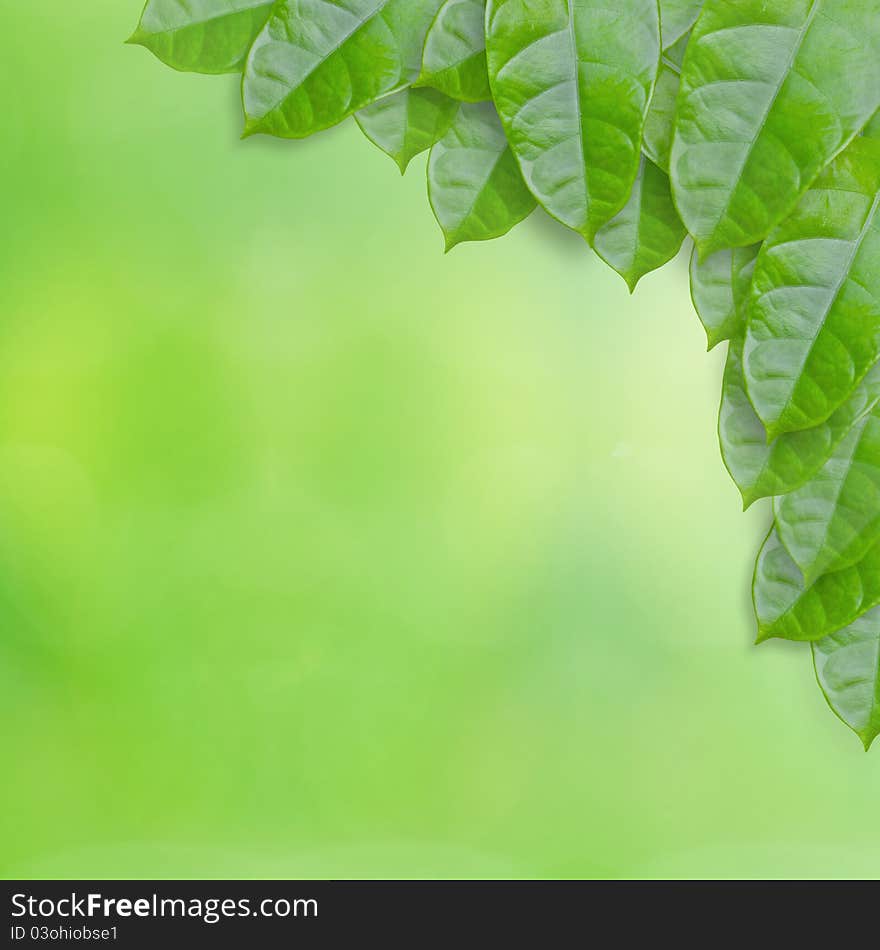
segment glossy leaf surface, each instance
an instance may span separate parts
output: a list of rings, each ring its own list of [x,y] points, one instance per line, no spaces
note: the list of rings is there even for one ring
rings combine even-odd
[[[624,278],[632,292],[641,278],[671,260],[680,251],[686,232],[672,201],[668,176],[648,159],[644,157],[629,201],[623,210],[596,233],[594,247],[599,256]]]
[[[670,168],[677,206],[702,255],[733,246],[742,246],[760,241],[792,212],[800,196],[835,155],[860,131],[880,105],[880,36],[877,29],[880,4],[875,0],[706,0],[692,35],[684,65]]]
[[[780,539],[802,571],[808,584],[826,572],[837,571],[858,562],[880,538],[880,412],[876,407],[852,427],[820,471],[801,488],[776,500],[774,508]]]
[[[706,332],[710,350],[720,342],[744,335],[746,323],[750,287],[759,246],[750,247],[721,251],[701,261],[695,249],[690,260],[690,284],[692,301]]]
[[[523,181],[494,107],[490,103],[469,104],[460,104],[456,118],[443,138],[432,148],[428,165],[429,198],[436,217],[446,238],[447,251],[461,242],[488,240],[502,236],[534,210],[535,202]]]
[[[880,732],[880,610],[875,609],[841,631],[812,644],[814,663],[818,682],[831,708],[859,737],[867,750]]]
[[[367,138],[394,159],[403,174],[412,159],[419,154],[431,148],[447,130],[458,110],[458,103],[441,93],[429,88],[408,88],[379,100],[357,113],[356,120]]]
[[[551,215],[589,239],[627,204],[639,167],[642,132],[659,66],[660,46],[659,19],[656,0],[620,0],[612,5],[602,0],[489,0],[487,12],[487,48],[490,78],[497,108],[530,190]]]
[[[660,9],[662,40],[663,49],[667,49],[675,43],[690,30],[696,21],[703,5],[703,0],[660,0]]]
[[[149,0],[136,30],[128,42],[146,47],[165,63],[178,70],[215,74],[239,71],[255,38],[267,21],[274,0]]]
[[[880,143],[861,137],[828,169],[802,199],[793,215],[769,236],[756,263],[744,356],[748,391],[771,436],[819,424],[841,405],[880,355],[880,217],[878,211],[880,180]]]
[[[730,474],[742,494],[745,508],[761,498],[789,493],[801,487],[818,472],[853,428],[880,400],[880,366],[875,366],[858,387],[852,397],[825,422],[813,428],[785,434],[768,444],[765,428],[756,414],[746,393],[742,362],[742,338],[730,342],[724,375],[719,422],[719,435],[723,459]]]
[[[815,641],[841,630],[880,604],[880,545],[875,545],[858,564],[840,571],[824,575],[812,584],[806,583],[800,570],[782,543],[775,527],[768,537],[758,557],[753,586],[753,597],[759,625],[759,641],[774,637],[802,641]]]
[[[413,82],[420,70],[425,35],[443,0],[277,0],[268,21],[254,42],[244,71],[243,94],[247,134],[263,133],[290,138],[301,138],[329,127],[385,95]]]
[[[478,102],[491,99],[486,57],[485,26],[486,0],[446,0],[431,26],[426,37],[419,85],[431,86],[460,101]]]

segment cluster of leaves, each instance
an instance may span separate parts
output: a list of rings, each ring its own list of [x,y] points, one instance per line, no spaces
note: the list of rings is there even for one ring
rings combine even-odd
[[[719,428],[723,458],[746,503],[772,498],[774,524],[758,556],[753,591],[760,640],[777,637],[811,643],[818,680],[831,706],[868,746],[880,730],[880,121],[880,0],[490,0],[149,0],[133,39],[173,68],[206,73],[241,72],[246,132],[301,139],[353,116],[367,137],[405,169],[413,157],[428,150],[428,197],[448,245],[502,236],[539,206],[585,239],[634,289],[641,277],[672,259],[691,236],[691,295],[712,346],[728,341]]]

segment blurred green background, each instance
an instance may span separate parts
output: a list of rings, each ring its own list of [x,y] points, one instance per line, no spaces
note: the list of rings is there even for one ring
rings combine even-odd
[[[635,296],[576,239],[537,215],[503,241],[443,254],[418,161],[405,178],[349,124],[303,144],[239,139],[236,79],[175,75],[142,50],[121,45],[140,15],[139,0],[3,5],[0,278],[0,871],[2,876],[875,876],[880,870],[880,763],[825,708],[804,647],[773,643],[755,649],[747,592],[752,560],[769,515],[760,507],[744,516],[720,460],[714,432],[722,353],[708,355],[688,298],[685,258],[646,280]]]

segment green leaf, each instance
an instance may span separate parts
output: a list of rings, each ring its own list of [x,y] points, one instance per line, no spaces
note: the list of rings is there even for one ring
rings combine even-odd
[[[348,116],[385,95],[410,84],[419,74],[424,38],[442,0],[277,0],[270,18],[254,42],[247,59],[243,83],[243,99],[246,118],[245,134],[264,133],[287,138],[301,138],[339,123]]]
[[[804,196],[793,215],[768,237],[756,263],[744,358],[749,395],[770,436],[821,424],[843,403],[880,356],[880,200],[880,143],[860,137],[837,159]]]
[[[824,573],[837,571],[857,563],[880,538],[880,411],[876,407],[859,421],[839,444],[822,469],[800,489],[775,500],[774,509],[780,539],[810,584]]]
[[[419,84],[433,87],[458,100],[472,102],[486,101],[492,98],[487,69],[485,31],[485,16],[486,0],[447,0],[440,9],[426,37]]]
[[[656,165],[669,174],[671,148],[673,136],[677,97],[680,84],[681,66],[690,35],[686,33],[675,45],[663,52],[659,71],[643,132],[643,151]]]
[[[658,69],[660,52],[659,19],[656,0],[619,0],[611,7],[606,0],[489,0],[487,11],[487,48],[490,78],[497,108],[529,188],[550,215],[590,239],[627,204],[639,168],[642,132]]]
[[[849,432],[880,401],[880,363],[873,368],[858,387],[852,397],[825,422],[814,428],[784,434],[768,445],[765,429],[750,403],[746,392],[742,361],[742,336],[731,341],[726,362],[719,420],[719,435],[724,463],[741,493],[746,508],[759,499],[791,492],[801,487],[819,471]]]
[[[671,163],[673,190],[679,210],[703,257],[725,247],[748,245],[761,240],[792,212],[799,198],[822,170],[864,126],[880,105],[880,35],[877,4],[863,0],[707,0],[694,28],[683,69]]]
[[[594,247],[599,256],[623,277],[632,292],[642,277],[665,264],[679,253],[686,234],[672,201],[668,176],[649,160],[643,157],[630,200],[620,213],[595,234]]]
[[[877,112],[866,126],[862,133],[864,137],[876,140],[880,139],[880,112]]]
[[[484,241],[502,236],[534,210],[535,202],[524,183],[496,112],[491,103],[463,103],[447,133],[431,150],[428,165],[429,201],[446,238],[446,251],[465,241]]]
[[[774,526],[759,554],[753,584],[753,598],[759,626],[759,642],[775,637],[799,641],[815,641],[841,630],[880,604],[880,545],[875,545],[857,564],[840,571],[823,575],[811,585],[806,584],[800,570],[780,540],[778,532]]]
[[[703,0],[660,0],[660,13],[663,49],[670,47],[690,30],[696,21],[703,5]]]
[[[841,631],[812,644],[813,659],[818,682],[831,708],[861,739],[867,751],[880,731],[880,610],[875,609]]]
[[[356,121],[367,138],[393,159],[403,174],[412,159],[433,146],[445,133],[458,111],[458,103],[436,90],[427,88],[422,89],[408,88],[376,101],[356,114]]]
[[[708,346],[710,350],[721,342],[744,334],[746,323],[750,287],[759,245],[720,251],[701,261],[695,249],[691,256],[690,267],[690,284],[692,301],[707,334]]]
[[[128,42],[146,47],[163,62],[178,70],[214,74],[240,71],[250,46],[268,19],[274,0],[148,0],[137,29]]]

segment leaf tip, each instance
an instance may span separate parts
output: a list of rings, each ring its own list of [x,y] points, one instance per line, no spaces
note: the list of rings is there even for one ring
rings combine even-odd
[[[462,242],[453,234],[444,232],[445,247],[444,248],[444,254],[448,254]]]
[[[244,140],[258,134],[262,131],[259,120],[257,120],[247,117],[241,135],[241,140]]]
[[[757,637],[754,642],[757,647],[774,637],[764,626],[759,626]]]
[[[742,498],[743,512],[748,511],[751,506],[762,497],[755,492],[755,491],[747,489],[740,489],[740,493]]]
[[[710,352],[715,349],[718,345],[724,341],[725,337],[720,333],[716,333],[707,327],[704,327],[707,340],[707,348],[706,352]]]

